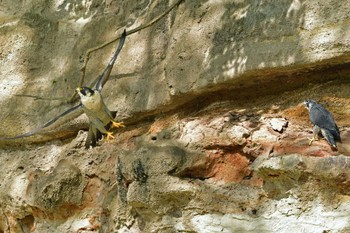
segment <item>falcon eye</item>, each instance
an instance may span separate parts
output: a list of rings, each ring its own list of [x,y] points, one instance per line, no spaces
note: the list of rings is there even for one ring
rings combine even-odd
[[[85,96],[92,96],[94,93],[95,92],[91,89],[87,87],[83,87],[81,90],[81,93]]]
[[[315,102],[313,100],[309,99],[304,102],[307,108],[313,107],[312,106]]]

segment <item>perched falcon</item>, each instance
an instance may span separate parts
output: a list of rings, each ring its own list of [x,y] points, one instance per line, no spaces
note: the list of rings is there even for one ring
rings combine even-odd
[[[313,138],[309,139],[310,141],[309,146],[314,140],[318,140],[318,136],[320,132],[322,135],[328,142],[332,147],[333,149],[337,149],[336,142],[341,142],[340,134],[339,130],[331,113],[327,110],[321,105],[310,99],[304,102],[304,103],[309,111],[309,114],[310,120],[313,126]]]

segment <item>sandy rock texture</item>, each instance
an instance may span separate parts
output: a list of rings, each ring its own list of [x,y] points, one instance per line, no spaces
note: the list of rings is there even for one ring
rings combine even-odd
[[[102,93],[109,108],[117,113],[117,119],[125,121],[126,127],[115,131],[116,139],[111,142],[101,141],[97,147],[86,150],[84,144],[88,124],[86,116],[82,115],[44,134],[13,141],[0,141],[0,233],[55,232],[103,233],[116,232],[209,232],[289,232],[328,233],[350,232],[348,207],[350,203],[350,145],[350,21],[349,16],[350,2],[333,0],[317,1],[282,0],[277,2],[236,0],[232,1],[183,0],[166,15],[154,24],[128,36],[108,82]],[[81,1],[41,0],[19,1],[2,0],[0,4],[0,131],[0,137],[17,135],[38,127],[78,102],[66,102],[78,86],[86,51],[115,38],[125,29],[129,31],[150,22],[168,9],[176,1],[107,1],[97,0]],[[316,141],[310,147],[308,138],[312,136],[312,128],[303,101],[309,98],[318,101],[331,111],[340,129],[342,141],[334,152],[325,140]],[[118,42],[117,41],[92,53],[87,65],[84,85],[89,85],[105,68]]]

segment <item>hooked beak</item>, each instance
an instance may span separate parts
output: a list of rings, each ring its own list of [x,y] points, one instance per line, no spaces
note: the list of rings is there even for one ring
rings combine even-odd
[[[79,93],[82,89],[83,88],[80,87],[76,88],[76,91]]]

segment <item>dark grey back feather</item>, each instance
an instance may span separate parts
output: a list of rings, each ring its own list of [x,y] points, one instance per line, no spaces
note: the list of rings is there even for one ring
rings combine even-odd
[[[329,131],[325,129],[322,129],[321,131],[323,136],[328,142],[330,145],[336,148],[337,147],[336,144],[335,138],[334,138],[332,133]]]

